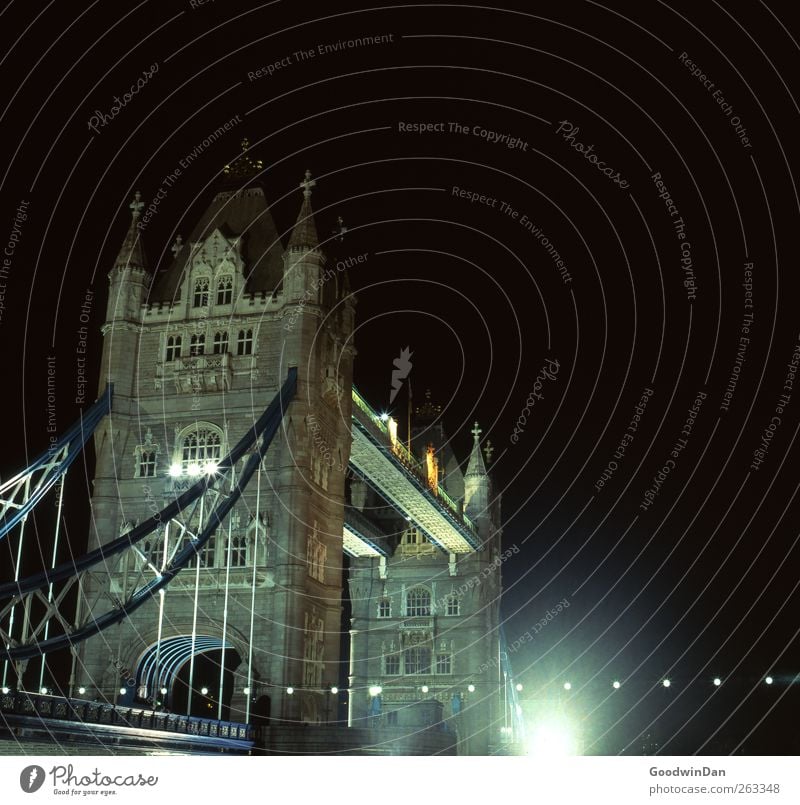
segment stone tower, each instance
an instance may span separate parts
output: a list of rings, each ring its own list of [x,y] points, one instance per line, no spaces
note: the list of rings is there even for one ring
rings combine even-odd
[[[421,530],[388,513],[384,500],[360,481],[351,482],[351,502],[363,515],[381,523],[390,545],[389,557],[352,559],[349,582],[352,606],[349,721],[352,726],[385,727],[387,736],[422,733],[428,728],[441,729],[442,723],[457,736],[459,754],[486,755],[501,739],[504,720],[503,677],[499,661],[499,613],[502,561],[499,498],[493,498],[476,425],[471,455],[465,473],[459,466],[440,423],[440,410],[429,401],[417,411],[416,426],[412,431],[412,446],[420,462],[475,523],[481,544],[479,551],[451,554],[434,545]]]
[[[168,587],[162,599],[143,606],[129,619],[81,645],[73,685],[115,701],[136,698],[162,699],[173,710],[186,712],[190,694],[192,711],[216,716],[221,690],[225,714],[242,719],[247,699],[277,721],[317,722],[324,718],[324,689],[337,680],[340,645],[344,479],[349,458],[354,309],[345,274],[327,265],[326,243],[320,243],[311,204],[313,182],[308,171],[302,184],[302,207],[284,249],[259,180],[262,165],[250,159],[245,141],[243,154],[226,169],[215,196],[184,244],[178,237],[169,263],[159,270],[149,268],[141,238],[141,201],[137,192],[130,227],[111,273],[100,384],[114,383],[113,411],[96,435],[97,466],[92,499],[93,529],[90,548],[111,540],[154,514],[214,466],[242,436],[275,396],[291,367],[298,368],[298,389],[264,462],[222,530]],[[149,565],[159,569],[178,541],[190,538],[172,522],[123,561],[105,567],[85,585],[83,608],[125,597]],[[184,517],[189,530],[199,527],[202,511]]]

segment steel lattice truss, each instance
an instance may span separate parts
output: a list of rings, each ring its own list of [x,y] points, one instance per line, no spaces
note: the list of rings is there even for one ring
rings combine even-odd
[[[0,626],[0,660],[22,661],[74,645],[123,620],[152,599],[184,568],[189,565],[220,527],[241,496],[262,461],[296,389],[298,371],[293,367],[279,392],[261,416],[224,459],[220,459],[216,472],[201,479],[158,513],[118,538],[80,557],[38,574],[0,585],[0,624],[6,624],[17,607],[24,611],[22,636],[15,636]],[[128,584],[124,594],[112,588],[112,572],[126,566],[129,557],[140,567],[133,584]],[[86,615],[65,614],[62,608],[76,586],[81,599],[89,605],[79,607]],[[220,491],[238,461],[248,454],[244,468],[226,493]],[[48,637],[49,626],[57,622],[64,633]],[[48,490],[63,473],[54,467],[49,472],[52,477]],[[64,460],[71,461],[77,454],[70,441]],[[95,590],[94,601],[85,601],[85,590]],[[35,465],[14,478],[20,479],[35,469]],[[109,395],[105,410],[97,415],[97,422],[108,411]],[[36,502],[42,499],[46,489],[37,496]]]
[[[112,395],[112,386],[107,386],[105,393],[61,438],[24,470],[0,485],[0,540],[14,528],[22,523],[34,508],[65,474],[70,465],[81,451],[101,420],[110,410]]]

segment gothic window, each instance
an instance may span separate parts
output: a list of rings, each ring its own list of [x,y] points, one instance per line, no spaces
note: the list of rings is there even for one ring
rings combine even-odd
[[[226,354],[228,351],[228,332],[218,332],[214,334],[213,347],[213,354]]]
[[[391,603],[389,598],[381,598],[378,604],[378,618],[387,618],[391,617]]]
[[[234,534],[229,538],[230,562],[230,567],[245,567],[247,563],[247,535],[241,534]],[[228,555],[226,552],[226,562],[228,559]]]
[[[167,338],[166,353],[165,359],[169,362],[181,357],[182,337],[179,335],[175,336],[170,336]]]
[[[253,348],[253,332],[251,328],[247,330],[240,330],[238,334],[237,345],[237,355],[248,355],[252,354]]]
[[[219,277],[217,284],[217,288],[216,305],[224,305],[232,303],[232,297],[233,281],[230,275]]]
[[[182,435],[179,442],[181,471],[187,475],[198,475],[202,472],[214,468],[222,456],[222,437],[220,432],[212,426],[197,425]]]
[[[206,307],[209,303],[209,292],[210,284],[208,278],[199,278],[194,282],[193,305],[194,308]]]
[[[452,655],[448,653],[441,653],[436,655],[436,674],[452,674]]]
[[[402,544],[411,545],[420,545],[425,543],[425,538],[421,531],[415,527],[410,527],[404,531],[402,538]]]
[[[460,615],[460,601],[457,595],[451,594],[445,597],[445,614],[448,616],[456,616]]]
[[[191,336],[190,343],[190,356],[194,356],[203,355],[205,351],[205,334],[196,334]]]
[[[156,450],[142,450],[139,455],[138,477],[155,477],[156,473]]]
[[[389,654],[384,657],[384,674],[388,676],[396,676],[400,674],[400,658],[399,654]]]
[[[431,657],[431,653],[429,648],[422,646],[414,646],[405,650],[405,674],[410,675],[430,673]]]
[[[134,449],[135,461],[135,466],[134,477],[141,478],[147,478],[156,477],[157,473],[157,465],[158,455],[160,451],[159,446],[153,442],[152,431],[148,428],[145,435],[144,443],[139,445]]]
[[[406,615],[412,617],[429,616],[431,613],[431,597],[429,592],[425,588],[418,587],[409,591],[406,597]]]
[[[144,541],[143,552],[148,562],[160,570],[164,561],[164,547],[163,532],[157,531]]]

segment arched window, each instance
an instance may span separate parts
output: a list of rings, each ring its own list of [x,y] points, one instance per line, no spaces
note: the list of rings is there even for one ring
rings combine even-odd
[[[228,332],[218,332],[214,334],[213,349],[213,354],[226,354],[228,351]]]
[[[190,341],[190,356],[194,356],[203,355],[205,351],[205,334],[196,334],[191,336]]]
[[[253,332],[251,328],[247,330],[240,330],[238,334],[237,345],[237,355],[248,355],[252,354],[253,348]]]
[[[451,594],[445,597],[445,614],[448,616],[456,616],[460,615],[460,598],[455,594]]]
[[[430,616],[431,612],[431,595],[425,588],[417,587],[408,592],[406,599],[406,615],[411,617]]]
[[[245,567],[247,564],[247,538],[246,534],[240,532],[232,534],[228,542],[230,553],[230,567]],[[228,562],[228,555],[226,552],[225,561]]]
[[[224,305],[232,303],[233,278],[229,275],[225,275],[220,277],[217,282],[217,286],[216,305]]]
[[[170,336],[167,338],[166,353],[165,359],[169,362],[181,357],[182,337],[179,335],[175,336]]]
[[[203,472],[213,471],[222,456],[222,435],[218,429],[210,425],[198,424],[182,434],[179,441],[181,474],[192,476],[199,475]]]
[[[378,603],[378,618],[387,618],[391,617],[391,603],[389,598],[381,598]]]
[[[209,293],[210,283],[208,278],[198,278],[194,283],[193,306],[194,308],[205,307],[209,305]]]

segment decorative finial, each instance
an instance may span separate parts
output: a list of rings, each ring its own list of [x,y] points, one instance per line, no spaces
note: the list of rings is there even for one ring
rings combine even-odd
[[[479,427],[479,423],[476,421],[473,428],[471,432],[474,437],[476,443],[477,443],[482,432],[481,428]]]
[[[307,169],[305,173],[305,178],[303,182],[301,182],[299,186],[303,189],[305,199],[306,198],[310,198],[312,189],[315,187],[316,183],[312,178],[312,175],[310,169]]]
[[[182,236],[179,233],[176,237],[175,241],[171,247],[171,251],[176,259],[183,246]]]
[[[141,209],[145,206],[143,202],[141,202],[141,193],[137,190],[134,195],[134,199],[129,206],[132,211],[133,218],[138,218],[140,214]]]
[[[492,459],[492,455],[495,449],[492,444],[488,439],[484,447],[484,452],[486,459],[486,463],[490,464]]]
[[[339,241],[343,241],[344,234],[348,231],[346,225],[345,227],[343,219],[340,215],[337,220],[337,225],[332,231],[334,235]]]

